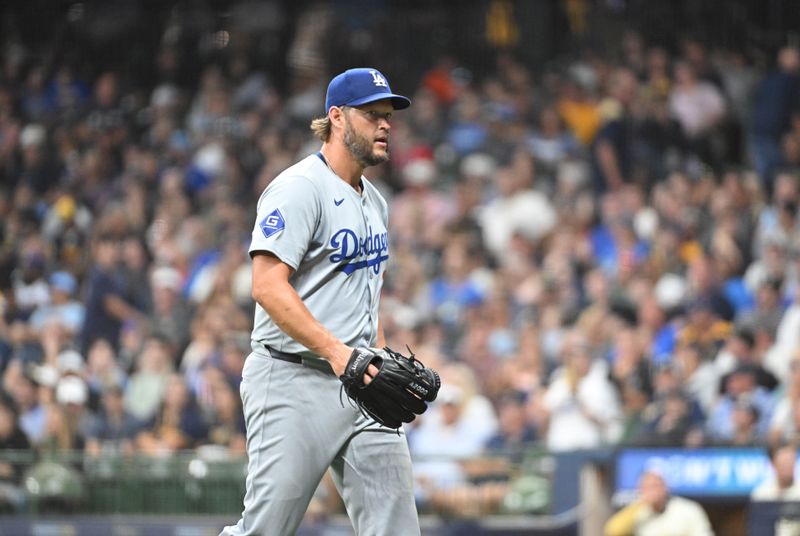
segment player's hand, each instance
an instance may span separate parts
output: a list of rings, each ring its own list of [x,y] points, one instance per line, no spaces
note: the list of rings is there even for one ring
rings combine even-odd
[[[378,369],[374,365],[370,364],[367,369],[363,377],[364,384],[367,386],[378,373]]]
[[[349,398],[354,401],[363,414],[370,417],[380,424],[395,429],[414,420],[415,416],[424,413],[427,408],[427,402],[435,401],[440,385],[440,380],[437,373],[416,360],[413,354],[406,356],[387,347],[380,349],[362,347],[354,349],[346,366],[344,374],[339,377]]]
[[[351,348],[342,344],[340,349],[331,355],[327,357],[335,375],[339,377],[344,373],[349,357],[352,352]]]
[[[342,343],[342,348],[337,351],[335,356],[328,359],[336,376],[341,377],[345,370],[349,359],[354,349],[343,344]],[[369,384],[379,371],[374,365],[370,364],[363,375],[363,381],[365,385]]]

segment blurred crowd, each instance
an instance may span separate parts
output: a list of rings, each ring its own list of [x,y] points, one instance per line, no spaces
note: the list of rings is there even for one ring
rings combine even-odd
[[[444,382],[438,401],[406,431],[417,468],[420,498],[448,508],[453,497],[498,501],[497,465],[477,467],[451,461],[496,454],[517,462],[531,444],[557,451],[613,446],[755,446],[799,439],[800,413],[800,52],[784,47],[766,61],[689,38],[665,49],[634,32],[627,32],[611,51],[584,51],[538,70],[502,53],[481,73],[448,56],[435,58],[421,80],[392,79],[395,90],[412,95],[413,107],[392,118],[391,162],[366,172],[390,200],[391,259],[381,308],[389,346],[412,349],[423,362],[440,370]],[[0,83],[0,448],[162,455],[191,448],[244,455],[244,426],[238,390],[253,314],[247,251],[259,194],[283,168],[318,149],[307,124],[322,111],[329,74],[315,66],[297,67],[281,92],[269,73],[252,68],[248,49],[234,49],[209,63],[191,88],[175,84],[176,59],[166,47],[157,54],[158,78],[144,89],[111,70],[86,79],[72,62],[43,65],[20,44],[5,45]],[[312,54],[311,38],[300,31],[292,55]],[[0,479],[12,482],[20,476],[7,464],[0,464]]]

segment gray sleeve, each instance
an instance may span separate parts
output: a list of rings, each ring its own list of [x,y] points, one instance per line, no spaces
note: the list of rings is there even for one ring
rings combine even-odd
[[[306,178],[301,176],[284,176],[276,179],[265,191],[258,203],[256,220],[249,249],[250,256],[259,251],[268,251],[296,270],[305,255],[316,229],[319,219],[320,209],[314,185]]]

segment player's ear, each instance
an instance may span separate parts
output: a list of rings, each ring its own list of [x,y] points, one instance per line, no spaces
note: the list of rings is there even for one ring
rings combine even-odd
[[[345,123],[345,112],[344,107],[336,106],[332,106],[328,112],[328,117],[330,121],[332,126],[343,128]]]

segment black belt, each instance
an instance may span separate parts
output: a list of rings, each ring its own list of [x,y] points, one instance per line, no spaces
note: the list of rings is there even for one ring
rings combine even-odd
[[[301,365],[303,363],[301,355],[283,352],[275,349],[265,344],[264,346],[272,358],[292,363]]]

